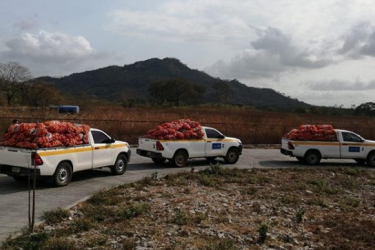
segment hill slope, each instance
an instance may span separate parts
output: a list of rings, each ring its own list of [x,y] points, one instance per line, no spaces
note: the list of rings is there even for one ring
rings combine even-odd
[[[280,110],[291,110],[303,106],[307,108],[308,104],[284,96],[271,89],[250,87],[235,80],[231,81],[226,81],[212,77],[205,73],[200,71],[191,69],[176,59],[167,58],[163,59],[155,59],[155,58],[120,67],[121,66],[111,66],[87,72],[77,73],[61,78],[44,77],[39,78],[47,82],[53,83],[60,89],[65,92],[78,96],[84,93],[101,99],[110,100],[122,100],[131,98],[148,99],[148,87],[151,83],[176,78],[184,79],[192,83],[196,83],[205,87],[206,91],[205,95],[201,102],[215,102],[216,99],[213,87],[214,83],[219,82],[227,83],[230,88],[230,93],[229,103],[234,104],[255,106],[256,107],[271,107]]]

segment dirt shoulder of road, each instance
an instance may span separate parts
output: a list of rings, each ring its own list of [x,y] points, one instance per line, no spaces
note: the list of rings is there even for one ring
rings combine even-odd
[[[68,210],[59,209],[44,214],[45,223],[37,227],[33,233],[25,232],[19,236],[5,241],[0,249],[92,249],[196,249],[209,250],[264,249],[375,249],[375,172],[364,168],[306,169],[276,169],[270,170],[225,168],[215,165],[201,171],[192,171],[174,175],[160,176],[156,173],[138,182],[99,192],[89,199]]]

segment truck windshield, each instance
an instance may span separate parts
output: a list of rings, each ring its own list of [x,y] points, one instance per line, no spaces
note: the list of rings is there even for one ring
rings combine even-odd
[[[344,132],[342,132],[343,139],[344,141],[353,142],[363,142],[362,138],[361,138],[358,136],[352,133]]]

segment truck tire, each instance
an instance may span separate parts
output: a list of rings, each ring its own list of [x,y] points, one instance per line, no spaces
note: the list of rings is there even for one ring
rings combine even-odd
[[[53,176],[53,182],[55,186],[59,187],[68,185],[70,183],[72,176],[72,166],[67,162],[61,162],[58,166]]]
[[[366,161],[365,159],[354,159],[358,164],[363,165],[367,162]]]
[[[121,175],[125,173],[127,169],[127,158],[122,154],[120,154],[117,158],[115,164],[110,168],[113,175]]]
[[[172,160],[172,165],[178,167],[182,167],[186,166],[186,165],[188,161],[188,155],[185,150],[180,150],[176,152]]]
[[[230,164],[234,164],[238,161],[239,157],[239,153],[237,149],[235,148],[230,148],[227,153],[225,157],[224,156],[225,163]]]
[[[370,152],[367,157],[367,164],[372,167],[375,167],[375,152]]]
[[[151,158],[154,163],[159,164],[163,164],[166,160],[166,158],[162,158],[155,157]]]
[[[316,150],[311,150],[307,152],[304,157],[304,162],[305,162],[309,165],[316,165],[320,163],[321,157],[320,153]]]

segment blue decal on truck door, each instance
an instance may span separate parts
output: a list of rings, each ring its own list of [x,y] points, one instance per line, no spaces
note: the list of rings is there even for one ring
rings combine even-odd
[[[213,143],[212,145],[212,149],[221,149],[221,143]]]
[[[349,147],[349,152],[360,152],[360,147]]]

